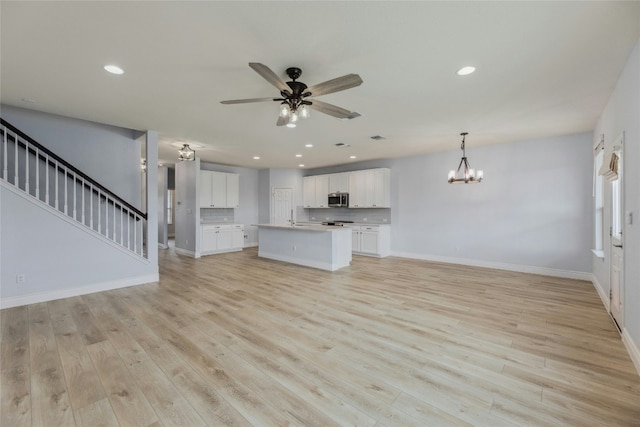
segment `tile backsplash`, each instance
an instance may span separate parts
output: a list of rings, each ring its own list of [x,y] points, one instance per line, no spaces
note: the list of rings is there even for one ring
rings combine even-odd
[[[344,208],[311,208],[303,209],[300,205],[297,209],[297,217],[298,222],[304,221],[317,222],[339,220],[352,221],[358,223],[387,224],[391,223],[391,208],[368,208],[364,209]],[[300,215],[300,211],[304,211],[303,215]]]
[[[200,208],[200,219],[201,223],[221,223],[225,222],[234,223],[234,208],[218,208],[214,209],[208,208]]]

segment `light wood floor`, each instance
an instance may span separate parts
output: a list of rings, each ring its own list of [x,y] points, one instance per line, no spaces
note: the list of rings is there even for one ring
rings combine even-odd
[[[594,426],[640,426],[640,379],[592,285],[587,282],[402,259],[354,257],[353,266],[333,273],[260,259],[253,248],[239,253],[217,255],[195,260],[176,255],[170,250],[161,251],[161,279],[159,283],[2,310],[0,426],[114,425],[135,426],[183,425],[418,426]]]

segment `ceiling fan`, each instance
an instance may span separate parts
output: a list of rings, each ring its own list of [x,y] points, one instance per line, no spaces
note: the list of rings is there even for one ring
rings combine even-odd
[[[340,119],[356,118],[358,114],[337,106],[314,99],[314,97],[328,94],[352,88],[358,86],[363,82],[358,74],[350,74],[320,83],[309,87],[305,84],[296,80],[302,75],[302,69],[295,67],[286,68],[286,72],[291,81],[285,82],[266,65],[259,63],[249,63],[250,67],[271,84],[280,90],[280,98],[256,98],[220,101],[224,104],[235,104],[274,101],[281,103],[280,113],[276,125],[281,126],[295,127],[299,117],[306,119],[309,115],[309,108]]]

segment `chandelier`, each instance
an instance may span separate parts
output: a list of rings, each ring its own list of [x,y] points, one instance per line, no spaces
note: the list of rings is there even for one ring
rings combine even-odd
[[[463,138],[461,143],[462,157],[458,167],[456,171],[450,169],[448,176],[448,182],[451,184],[459,184],[478,183],[482,181],[483,177],[483,171],[479,170],[476,174],[475,170],[471,168],[467,159],[465,151],[465,138],[468,133],[464,132],[460,134]]]
[[[309,105],[312,103],[295,97],[293,97],[282,101],[280,108],[279,120],[286,121],[286,126],[290,128],[294,128],[299,118],[307,119],[310,115]]]
[[[195,161],[195,152],[194,150],[190,148],[188,144],[184,144],[182,148],[178,150],[179,154],[178,160],[182,161]]]

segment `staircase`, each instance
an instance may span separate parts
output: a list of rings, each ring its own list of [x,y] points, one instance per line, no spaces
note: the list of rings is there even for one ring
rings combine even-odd
[[[4,120],[0,118],[0,164],[1,168],[0,181],[36,201],[61,214],[89,232],[94,233],[140,258],[147,258],[144,242],[144,231],[147,215],[119,197],[85,174]]]

